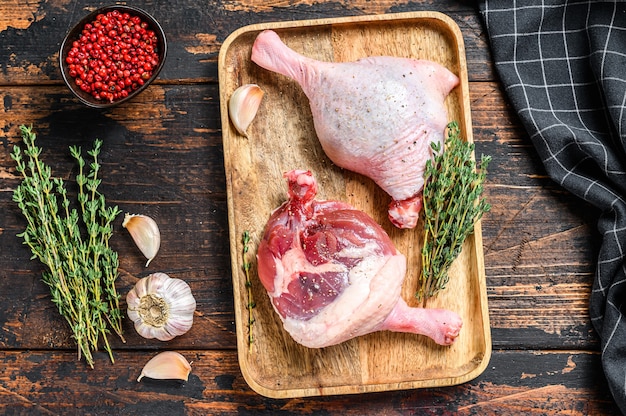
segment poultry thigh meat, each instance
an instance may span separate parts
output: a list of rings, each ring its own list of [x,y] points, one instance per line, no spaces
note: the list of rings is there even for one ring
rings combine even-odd
[[[382,227],[365,213],[339,201],[316,200],[317,184],[310,171],[294,170],[287,173],[289,199],[271,214],[257,252],[259,278],[269,295],[274,308],[280,317],[286,330],[298,343],[311,348],[318,348],[337,344],[361,335],[383,330],[427,335],[440,345],[451,345],[458,335],[462,324],[461,318],[454,312],[447,310],[409,307],[400,295],[406,271],[406,258],[396,248]]]
[[[293,79],[299,84],[309,99],[315,130],[325,153],[338,166],[364,175],[370,178],[393,198],[389,206],[389,219],[399,228],[413,228],[417,223],[420,211],[426,161],[433,156],[431,142],[439,143],[443,149],[444,132],[448,121],[444,100],[459,81],[458,77],[441,65],[431,61],[385,56],[369,57],[353,62],[334,63],[315,60],[297,53],[285,45],[274,31],[266,30],[258,35],[252,49],[252,60],[260,66]]]

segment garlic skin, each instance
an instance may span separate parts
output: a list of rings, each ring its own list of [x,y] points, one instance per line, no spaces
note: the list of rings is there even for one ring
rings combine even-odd
[[[130,214],[126,213],[123,221],[122,226],[128,230],[135,243],[147,260],[145,267],[147,267],[159,251],[161,241],[160,232],[157,223],[151,218],[144,215]]]
[[[188,381],[188,377],[191,371],[191,365],[181,354],[173,351],[166,351],[156,355],[147,362],[144,366],[139,377],[137,379],[138,383],[144,377],[161,380],[175,380]]]
[[[187,283],[180,279],[170,278],[166,273],[154,273],[139,280],[126,296],[127,308],[127,315],[134,323],[136,331],[143,337],[149,339],[157,339],[163,341],[168,341],[187,332],[192,326],[194,313],[196,309],[196,302]]]
[[[236,89],[231,96],[228,104],[229,108],[229,114],[232,122],[238,132],[243,136],[248,137],[247,130],[255,117],[261,103],[264,93],[258,85],[254,84],[245,84]]]

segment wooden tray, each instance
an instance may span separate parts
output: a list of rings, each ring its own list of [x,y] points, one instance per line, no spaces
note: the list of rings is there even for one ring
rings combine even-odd
[[[274,29],[290,47],[312,58],[328,61],[351,61],[365,56],[390,55],[427,59],[443,64],[460,77],[461,83],[446,100],[450,120],[457,120],[468,140],[472,141],[472,133],[464,46],[458,26],[448,16],[433,12],[406,13],[251,25],[237,30],[226,39],[219,53],[219,74],[224,151],[228,198],[230,242],[239,361],[244,378],[253,390],[265,396],[277,398],[356,393],[453,385],[468,381],[479,375],[487,366],[491,352],[491,345],[480,224],[467,242],[459,258],[453,265],[449,285],[440,295],[428,303],[428,307],[443,307],[455,310],[465,323],[453,347],[442,347],[423,336],[386,332],[379,332],[324,349],[308,349],[294,342],[282,328],[282,324],[257,276],[254,254],[269,214],[286,199],[286,183],[282,176],[284,172],[295,168],[310,169],[319,181],[319,198],[344,200],[367,212],[384,227],[399,248],[408,257],[408,271],[402,294],[410,305],[417,306],[414,295],[420,268],[421,222],[415,230],[397,230],[387,219],[387,208],[390,198],[367,178],[338,168],[325,155],[316,137],[307,98],[296,83],[259,67],[250,60],[251,47],[257,34],[264,29]],[[228,98],[237,87],[247,83],[257,83],[265,92],[261,107],[245,138],[238,134],[230,122],[227,109]],[[242,269],[242,233],[247,230],[253,236],[248,258],[251,262],[252,300],[248,296],[245,274]],[[257,303],[252,312],[252,344],[248,342],[248,303]]]

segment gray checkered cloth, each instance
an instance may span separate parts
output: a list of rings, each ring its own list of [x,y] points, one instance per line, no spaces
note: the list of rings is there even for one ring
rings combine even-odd
[[[603,367],[613,395],[622,412],[626,414],[626,296],[626,19],[626,3],[613,1],[519,0],[480,0],[479,6],[490,41],[493,60],[508,97],[525,127],[551,178],[563,187],[598,208],[601,212],[597,226],[602,238],[590,302],[590,318],[601,340]]]

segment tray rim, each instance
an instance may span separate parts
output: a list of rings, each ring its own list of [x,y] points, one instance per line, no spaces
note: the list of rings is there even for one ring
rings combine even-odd
[[[352,384],[348,385],[289,389],[273,389],[260,384],[249,371],[247,365],[247,338],[242,319],[243,306],[234,297],[234,304],[239,368],[247,384],[257,393],[270,398],[290,398],[347,394],[353,394],[460,385],[474,379],[484,372],[490,361],[492,350],[491,330],[489,318],[481,223],[480,219],[476,224],[473,235],[475,248],[474,253],[477,269],[478,296],[483,325],[483,337],[485,348],[478,364],[463,375],[420,380],[409,380],[400,382],[373,384]],[[419,21],[434,20],[442,24],[451,32],[456,43],[456,51],[461,69],[459,87],[461,91],[459,104],[463,111],[463,128],[468,142],[473,142],[473,138],[465,48],[461,30],[454,20],[445,14],[437,11],[414,11],[374,15],[366,15],[258,23],[244,26],[232,32],[225,40],[220,49],[218,59],[218,79],[220,87],[225,84],[227,75],[226,59],[230,46],[242,35],[267,29],[311,28],[349,24],[409,20]],[[238,250],[238,233],[235,219],[233,198],[227,197],[230,243],[230,249],[232,276],[234,294],[240,293],[240,270]],[[230,122],[226,100],[220,99],[220,105],[224,158],[228,158]],[[229,196],[234,192],[231,178],[226,170],[226,189]],[[224,162],[229,165],[228,160]]]

